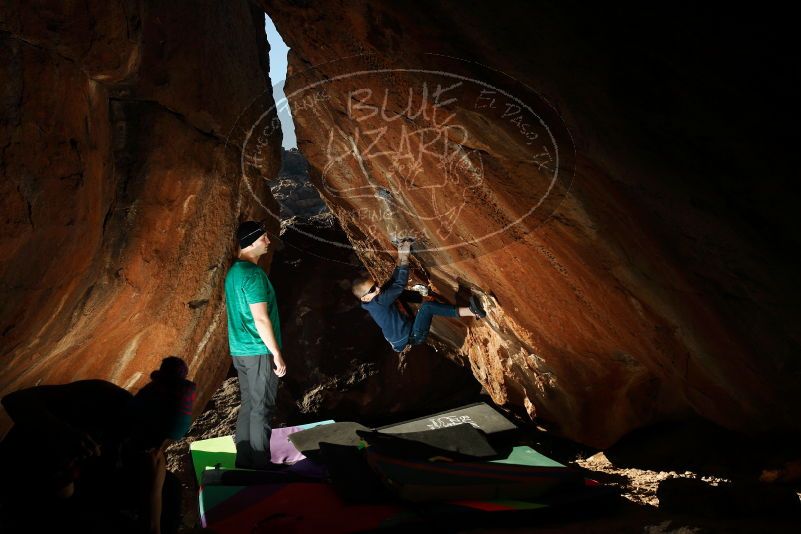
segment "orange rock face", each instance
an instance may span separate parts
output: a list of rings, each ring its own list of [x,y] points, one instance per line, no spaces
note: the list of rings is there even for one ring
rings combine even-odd
[[[434,335],[469,358],[474,374],[496,401],[578,441],[603,447],[631,429],[658,419],[695,413],[734,429],[798,429],[801,404],[799,347],[798,216],[792,190],[797,174],[790,126],[797,110],[788,28],[758,13],[697,7],[689,14],[675,6],[635,8],[510,4],[325,2],[321,3],[262,1],[289,45],[293,75],[287,84],[301,149],[312,164],[311,175],[339,220],[352,246],[375,277],[386,277],[392,269],[392,238],[410,234],[418,239],[414,280],[431,284],[444,298],[461,302],[473,290],[490,310],[485,322],[434,321]],[[221,285],[233,246],[230,235],[239,217],[264,218],[278,211],[264,183],[277,173],[280,134],[272,118],[262,13],[244,0],[200,5],[192,2],[4,2],[0,10],[0,353],[0,393],[35,384],[100,376],[135,390],[166,353],[185,357],[201,390],[201,405],[228,367]]]
[[[0,134],[0,204],[3,216],[0,226],[0,342],[2,346],[0,394],[37,383],[60,383],[88,377],[104,378],[134,390],[143,384],[164,355],[175,354],[188,360],[191,378],[199,383],[200,407],[221,380],[228,367],[222,282],[233,248],[232,234],[240,217],[265,218],[264,208],[254,198],[271,199],[260,177],[277,173],[281,132],[269,132],[258,161],[248,163],[244,181],[239,157],[244,128],[264,109],[252,103],[269,90],[263,14],[245,1],[203,6],[187,2],[154,5],[138,2],[52,2],[4,2],[0,12],[0,76],[2,87]]]
[[[744,105],[755,98],[772,109],[774,134],[789,124],[778,111],[789,96],[778,82],[767,87],[742,74],[738,61],[757,61],[764,53],[739,41],[739,29],[771,34],[766,24],[720,23],[715,13],[696,12],[690,22],[678,12],[638,13],[547,7],[436,2],[420,5],[326,2],[324,6],[265,0],[263,4],[289,46],[292,73],[286,87],[295,120],[299,147],[312,164],[309,172],[370,272],[385,278],[392,268],[390,239],[406,233],[418,237],[415,279],[429,283],[446,298],[459,300],[471,290],[481,295],[490,317],[481,323],[435,322],[434,334],[469,357],[474,373],[495,400],[577,441],[604,447],[634,428],[665,417],[680,417],[692,412],[736,429],[798,429],[799,387],[796,263],[777,244],[798,242],[792,204],[772,190],[791,176],[776,152],[776,137],[756,138],[764,112]],[[770,161],[771,183],[756,178],[762,161]],[[780,58],[758,70],[781,75]]]

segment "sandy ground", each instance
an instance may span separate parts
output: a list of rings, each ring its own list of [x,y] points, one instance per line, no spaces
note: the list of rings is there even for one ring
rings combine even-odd
[[[633,468],[616,468],[603,452],[599,452],[586,459],[578,458],[575,464],[591,472],[600,472],[608,477],[606,483],[619,488],[622,497],[637,505],[650,506],[655,508],[659,506],[659,500],[657,496],[657,489],[661,481],[673,478],[686,478],[699,479],[715,487],[729,480],[712,476],[701,476],[690,471],[678,473],[674,471],[656,471]]]
[[[652,444],[653,436],[637,437],[618,450],[596,452],[532,431],[531,436],[524,435],[524,441],[546,454],[586,471],[587,476],[619,489],[622,497],[618,506],[588,516],[578,513],[548,519],[530,527],[509,529],[474,529],[470,532],[566,532],[587,533],[636,532],[650,534],[698,534],[710,532],[801,532],[801,514],[777,504],[776,489],[784,497],[799,490],[801,486],[763,484],[753,491],[753,469],[735,469],[719,461],[712,470],[732,475],[709,474],[708,461],[700,462],[686,461],[693,469],[667,469],[635,467],[632,458],[646,454],[643,464],[682,464],[681,446],[664,445],[665,437],[660,435],[663,450],[678,451],[678,458],[666,460],[660,456],[664,453]],[[199,528],[196,498],[197,488],[194,481],[188,445],[194,440],[233,434],[238,408],[238,391],[236,378],[228,378],[217,391],[186,437],[168,448],[168,468],[179,476],[185,491],[184,532]],[[673,510],[666,511],[658,496],[659,484],[671,479],[687,479],[702,489],[732,487],[736,489],[734,499],[719,501],[716,496],[699,494],[698,498],[690,498],[690,506],[685,502],[688,495],[680,488],[670,494]],[[694,430],[692,434],[714,448],[718,444]],[[692,443],[693,459],[702,456],[701,448]],[[679,433],[675,438],[685,444],[688,440],[686,435]],[[768,489],[767,496],[754,494],[762,488]],[[797,505],[801,506],[801,493],[795,493]],[[755,508],[749,512],[741,508]],[[747,481],[746,486],[736,484]]]

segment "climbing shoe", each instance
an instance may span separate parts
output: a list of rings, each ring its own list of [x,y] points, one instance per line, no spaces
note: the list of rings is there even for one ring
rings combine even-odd
[[[413,285],[410,289],[416,292],[423,296],[428,296],[429,292],[429,288],[425,285],[421,284],[415,284],[417,285]]]
[[[475,295],[471,295],[469,301],[469,308],[471,312],[475,315],[477,319],[482,319],[486,317],[486,313],[482,307],[480,301]]]

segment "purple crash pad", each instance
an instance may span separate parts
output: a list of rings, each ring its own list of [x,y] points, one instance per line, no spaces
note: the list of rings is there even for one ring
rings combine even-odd
[[[272,429],[270,441],[271,461],[277,464],[295,463],[306,458],[302,453],[295,448],[293,444],[289,441],[288,436],[293,433],[305,429],[301,426],[294,426],[290,427],[282,427]]]

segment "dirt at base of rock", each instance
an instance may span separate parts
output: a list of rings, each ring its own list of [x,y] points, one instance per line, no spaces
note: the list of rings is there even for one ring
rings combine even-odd
[[[619,468],[613,465],[603,452],[599,452],[585,459],[578,459],[575,464],[589,471],[598,472],[620,478],[606,482],[619,488],[623,497],[636,504],[658,507],[659,503],[657,496],[657,490],[660,482],[674,478],[699,478],[710,485],[715,486],[730,481],[726,479],[712,476],[700,476],[690,471],[679,472],[673,471],[657,471],[627,467]]]

